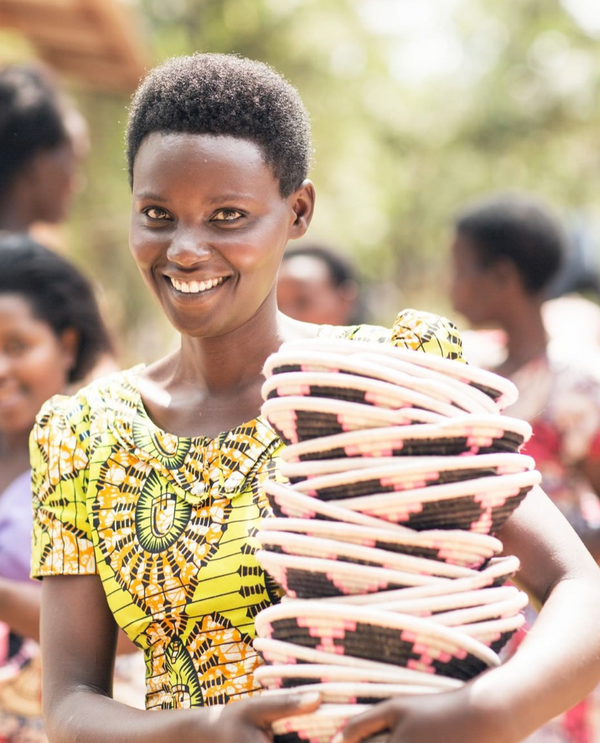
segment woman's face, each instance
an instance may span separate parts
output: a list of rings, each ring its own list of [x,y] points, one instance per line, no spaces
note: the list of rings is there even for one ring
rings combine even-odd
[[[37,413],[44,402],[55,394],[64,392],[70,370],[74,361],[73,351],[67,338],[59,339],[49,325],[35,317],[28,301],[18,294],[0,294],[0,432],[7,435],[27,433],[32,427]]]
[[[237,329],[253,317],[267,300],[274,297],[277,272],[286,242],[304,234],[312,216],[314,197],[312,185],[308,181],[292,196],[282,199],[278,182],[258,146],[250,141],[229,136],[168,133],[152,133],[145,138],[136,157],[133,174],[133,203],[130,236],[130,247],[142,275],[174,327],[183,334],[195,337],[217,337]]]
[[[476,250],[467,238],[458,233],[454,239],[451,250],[451,285],[450,294],[454,310],[462,314],[474,327],[497,321],[496,312],[497,303],[499,299],[499,287],[493,269],[482,267]]]

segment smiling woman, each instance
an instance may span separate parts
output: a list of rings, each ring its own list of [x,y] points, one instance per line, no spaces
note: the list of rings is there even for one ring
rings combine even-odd
[[[260,662],[253,646],[255,614],[279,599],[280,592],[256,561],[256,527],[270,509],[260,484],[276,471],[283,442],[259,414],[264,361],[286,341],[320,336],[385,342],[460,359],[461,341],[455,327],[443,318],[406,309],[390,330],[366,325],[336,328],[294,321],[278,312],[275,289],[278,269],[287,241],[303,236],[310,224],[316,196],[307,177],[311,150],[308,117],[296,90],[265,64],[226,55],[197,55],[170,61],[153,71],[135,95],[129,123],[128,152],[133,198],[130,238],[131,252],[150,291],[181,336],[180,349],[148,367],[139,366],[88,386],[71,398],[53,398],[39,414],[31,443],[35,490],[33,575],[44,579],[43,643],[47,732],[52,743],[69,743],[82,740],[158,743],[268,743],[271,723],[277,719],[314,710],[320,700],[313,694],[250,698],[260,689],[253,673]],[[576,640],[545,667],[568,666],[577,678],[564,697],[564,683],[542,689],[550,701],[539,711],[537,687],[523,670],[545,655],[548,637],[541,630],[522,661],[497,681],[505,696],[489,711],[484,686],[435,696],[439,711],[448,712],[458,740],[510,743],[596,680],[577,643],[600,649],[594,622],[581,621],[600,609],[596,568],[571,534],[561,538],[570,556],[556,555],[556,528],[549,517],[547,538],[534,535],[547,507],[541,497],[533,520],[528,510],[504,531],[510,551],[523,553],[524,580],[539,597],[572,591],[577,616],[557,617]],[[120,706],[111,699],[111,679],[117,625],[146,653],[147,709],[162,710],[158,716]],[[415,740],[439,740],[446,719],[429,706],[426,719],[416,720]],[[383,706],[363,723],[381,730],[399,710]],[[516,723],[498,712],[515,696],[521,696]],[[357,723],[348,733],[355,740],[370,734]],[[437,734],[420,735],[419,726],[437,724]],[[415,697],[412,722],[423,700]]]

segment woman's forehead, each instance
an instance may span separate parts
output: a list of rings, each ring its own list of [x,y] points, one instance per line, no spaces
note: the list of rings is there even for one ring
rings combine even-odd
[[[197,178],[205,174],[212,178],[229,179],[233,178],[237,182],[248,180],[275,180],[271,168],[267,165],[262,151],[258,145],[251,140],[225,135],[154,132],[145,138],[138,152],[134,165],[134,188],[137,181],[150,179],[161,180],[183,177],[190,174]]]

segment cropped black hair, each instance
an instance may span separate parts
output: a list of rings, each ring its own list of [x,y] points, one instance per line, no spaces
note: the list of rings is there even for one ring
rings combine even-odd
[[[78,335],[78,344],[75,363],[69,374],[69,382],[80,382],[93,368],[101,355],[112,352],[112,343],[103,321],[90,283],[70,261],[40,245],[24,234],[13,234],[0,240],[0,293],[18,294],[27,301],[36,317],[49,325],[58,337],[66,329],[74,328]]]
[[[0,70],[0,197],[7,190],[16,174],[33,157],[41,151],[53,149],[69,141],[69,135],[65,125],[64,103],[49,74],[42,69],[31,65],[12,65]]]
[[[324,264],[329,274],[332,284],[337,288],[350,281],[358,281],[356,272],[351,262],[339,253],[325,246],[319,245],[308,244],[306,245],[296,245],[287,249],[283,256],[283,262],[298,256],[302,256],[314,258],[320,261]]]
[[[309,117],[297,90],[268,65],[239,56],[220,54],[196,54],[173,58],[151,71],[136,92],[131,106],[127,134],[127,153],[130,183],[133,177],[133,164],[144,137],[153,132],[227,135],[254,141],[261,149],[265,159],[279,182],[281,195],[286,198],[299,187],[307,176],[311,158],[311,146]]]
[[[455,224],[458,234],[466,237],[476,252],[481,266],[485,268],[501,260],[510,260],[517,268],[526,291],[535,294],[546,288],[561,266],[566,246],[565,234],[558,219],[549,208],[531,196],[518,194],[499,194],[484,199],[469,206],[458,217]]]

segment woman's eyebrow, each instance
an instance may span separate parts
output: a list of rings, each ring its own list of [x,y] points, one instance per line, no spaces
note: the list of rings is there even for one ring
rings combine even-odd
[[[166,203],[168,200],[160,195],[150,192],[142,191],[144,192],[135,193],[134,195],[136,199],[146,200],[150,200],[162,203]]]

